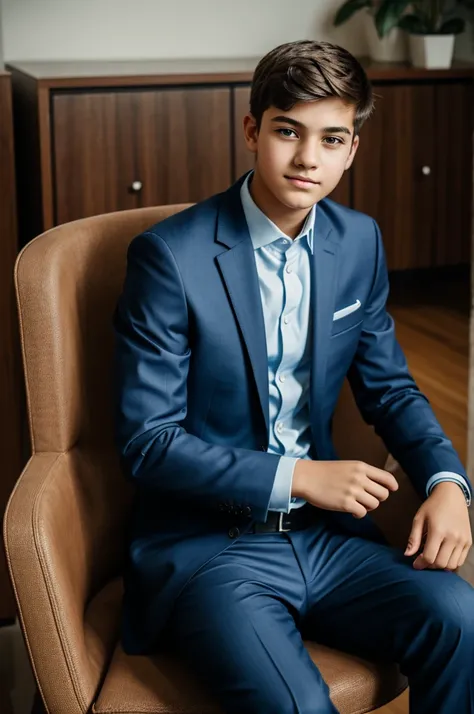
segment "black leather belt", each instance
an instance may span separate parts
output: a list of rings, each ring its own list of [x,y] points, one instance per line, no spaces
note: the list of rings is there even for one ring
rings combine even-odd
[[[249,532],[252,533],[261,533],[284,532],[299,530],[303,529],[314,523],[314,512],[309,504],[306,504],[299,508],[293,509],[288,513],[269,511],[265,522],[255,522]]]

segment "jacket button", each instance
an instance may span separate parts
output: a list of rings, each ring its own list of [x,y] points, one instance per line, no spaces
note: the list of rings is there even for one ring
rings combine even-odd
[[[243,513],[247,516],[251,516],[252,510],[250,506],[248,506],[244,508]]]
[[[233,527],[229,529],[228,534],[231,539],[237,538],[240,534],[240,530],[238,528],[234,527]]]
[[[266,452],[267,450],[268,449],[264,446],[261,446],[260,449],[262,452]]]

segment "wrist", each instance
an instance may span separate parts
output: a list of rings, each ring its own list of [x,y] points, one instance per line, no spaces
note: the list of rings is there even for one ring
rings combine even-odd
[[[465,490],[461,484],[455,481],[447,481],[441,481],[433,486],[431,490],[430,495],[438,490],[442,492],[446,492],[449,493],[450,491],[454,493],[459,492],[460,496],[461,494],[468,504],[469,499],[469,495],[465,492]]]
[[[307,487],[307,466],[310,461],[299,458],[295,465],[293,476],[291,492],[291,497],[306,499]]]

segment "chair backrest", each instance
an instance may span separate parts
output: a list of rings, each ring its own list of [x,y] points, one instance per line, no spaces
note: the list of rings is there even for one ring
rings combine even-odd
[[[111,371],[113,344],[112,316],[125,277],[127,247],[135,235],[186,206],[178,205],[126,211],[83,219],[51,229],[28,244],[17,258],[15,275],[32,456],[16,486],[5,513],[4,540],[20,618],[34,671],[52,711],[85,712],[89,709],[118,633],[119,617],[114,591],[106,587],[121,571],[124,549],[125,521],[132,491],[121,474],[113,440]],[[87,607],[93,596],[102,590],[105,597],[88,620]]]

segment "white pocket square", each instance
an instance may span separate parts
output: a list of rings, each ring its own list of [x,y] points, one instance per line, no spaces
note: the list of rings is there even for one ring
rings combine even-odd
[[[356,302],[342,309],[335,312],[333,316],[333,321],[338,320],[352,313],[357,310],[361,307],[361,302],[357,298]]]

